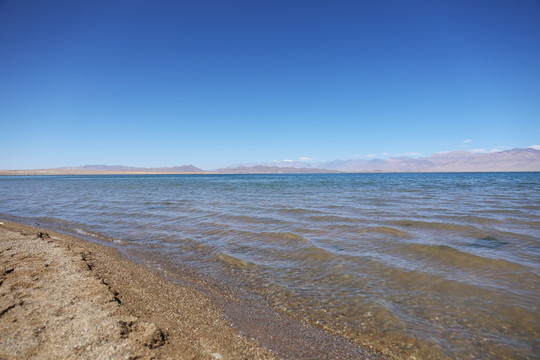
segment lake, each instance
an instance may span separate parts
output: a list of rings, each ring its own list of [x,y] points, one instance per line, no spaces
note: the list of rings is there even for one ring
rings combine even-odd
[[[540,173],[454,173],[447,174],[162,175],[44,176],[0,177],[0,212],[6,219],[53,228],[117,247],[126,254],[158,270],[172,279],[187,275],[215,283],[238,296],[256,296],[275,310],[361,344],[369,344],[381,351],[427,358],[538,358],[540,351]],[[242,329],[242,316],[231,315],[232,321]]]

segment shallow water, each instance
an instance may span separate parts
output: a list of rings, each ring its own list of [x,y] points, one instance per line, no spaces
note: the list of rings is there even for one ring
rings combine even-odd
[[[483,173],[476,174],[193,175],[0,177],[0,213],[72,230],[86,237],[104,236],[126,246],[140,248],[139,254],[169,273],[186,269],[232,287],[241,287],[264,297],[275,308],[338,334],[395,354],[419,356],[423,358],[537,358],[540,347],[539,291],[540,287],[540,173]]]

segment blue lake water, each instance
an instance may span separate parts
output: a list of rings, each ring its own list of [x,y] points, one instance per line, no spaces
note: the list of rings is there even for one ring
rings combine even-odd
[[[275,309],[361,344],[369,344],[382,351],[425,358],[538,358],[540,351],[540,173],[474,173],[470,174],[353,174],[70,176],[0,177],[0,214],[67,230],[98,241],[108,241],[168,274],[189,272],[221,283],[224,287],[239,288],[263,298]]]

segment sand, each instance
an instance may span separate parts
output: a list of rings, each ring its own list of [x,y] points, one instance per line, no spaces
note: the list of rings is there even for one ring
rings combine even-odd
[[[202,292],[167,282],[149,269],[119,255],[114,249],[50,231],[3,221],[0,225],[0,359],[21,359],[25,358],[48,359],[154,359],[274,359],[276,355],[241,334],[229,324],[221,312]]]

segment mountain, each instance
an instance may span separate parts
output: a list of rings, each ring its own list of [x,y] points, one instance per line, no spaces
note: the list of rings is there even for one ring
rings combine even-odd
[[[244,168],[242,167],[248,168],[260,166],[274,168],[272,167],[281,168],[315,168],[315,166],[311,163],[300,161],[286,160],[281,161],[276,161],[261,163],[244,163],[231,165],[221,169],[225,169]]]
[[[131,167],[119,165],[115,165],[111,166],[107,165],[85,165],[83,166],[48,169],[18,170],[0,170],[0,175],[73,175],[96,174],[141,174],[192,173],[202,173],[204,171],[192,165],[177,166],[171,167],[150,168],[136,167]]]
[[[436,154],[426,158],[416,158],[402,157],[386,159],[333,161],[313,164],[315,166],[322,169],[328,169],[346,172],[477,172],[522,171],[540,171],[540,151],[530,148],[525,149],[515,149],[497,152],[485,153],[473,153],[465,151],[458,151]]]
[[[216,173],[231,174],[279,174],[290,173],[288,174],[297,173],[333,173],[339,171],[323,169],[305,168],[288,167],[268,166],[258,165],[260,166],[240,166],[234,167],[222,168],[215,171]]]
[[[65,167],[57,169],[59,170],[72,170],[95,171],[101,171],[105,172],[110,171],[119,172],[154,172],[158,173],[191,172],[203,172],[203,170],[192,165],[188,165],[168,167],[153,168],[135,167],[131,167],[119,165],[83,165],[85,166],[73,167]]]
[[[525,149],[514,149],[505,151],[482,154],[473,154],[465,152],[461,154],[448,153],[444,154],[438,154],[434,155],[429,158],[434,163],[432,171],[540,171],[540,151],[530,148]]]
[[[326,170],[340,172],[477,172],[528,171],[540,171],[540,151],[530,148],[487,153],[475,153],[464,151],[456,151],[436,154],[425,158],[395,157],[397,158],[368,160],[362,159],[338,160],[310,163],[290,160],[267,163],[235,165],[230,167],[216,170],[218,172],[234,173],[263,171],[263,168],[291,169],[295,170],[277,170],[273,172],[320,172]],[[263,172],[271,172],[267,169]]]
[[[464,151],[456,151],[436,154],[423,158],[398,157],[387,159],[376,159],[368,160],[362,159],[338,160],[310,163],[306,162],[289,160],[269,163],[236,165],[211,171],[206,171],[191,165],[153,168],[133,167],[118,165],[89,165],[51,169],[23,170],[0,170],[0,175],[32,175],[95,174],[149,174],[172,173],[205,173],[246,174],[255,173],[268,174],[291,173],[321,173],[344,172],[501,172],[540,171],[540,151],[532,148],[521,149],[517,148],[510,150],[486,153],[475,153]]]

